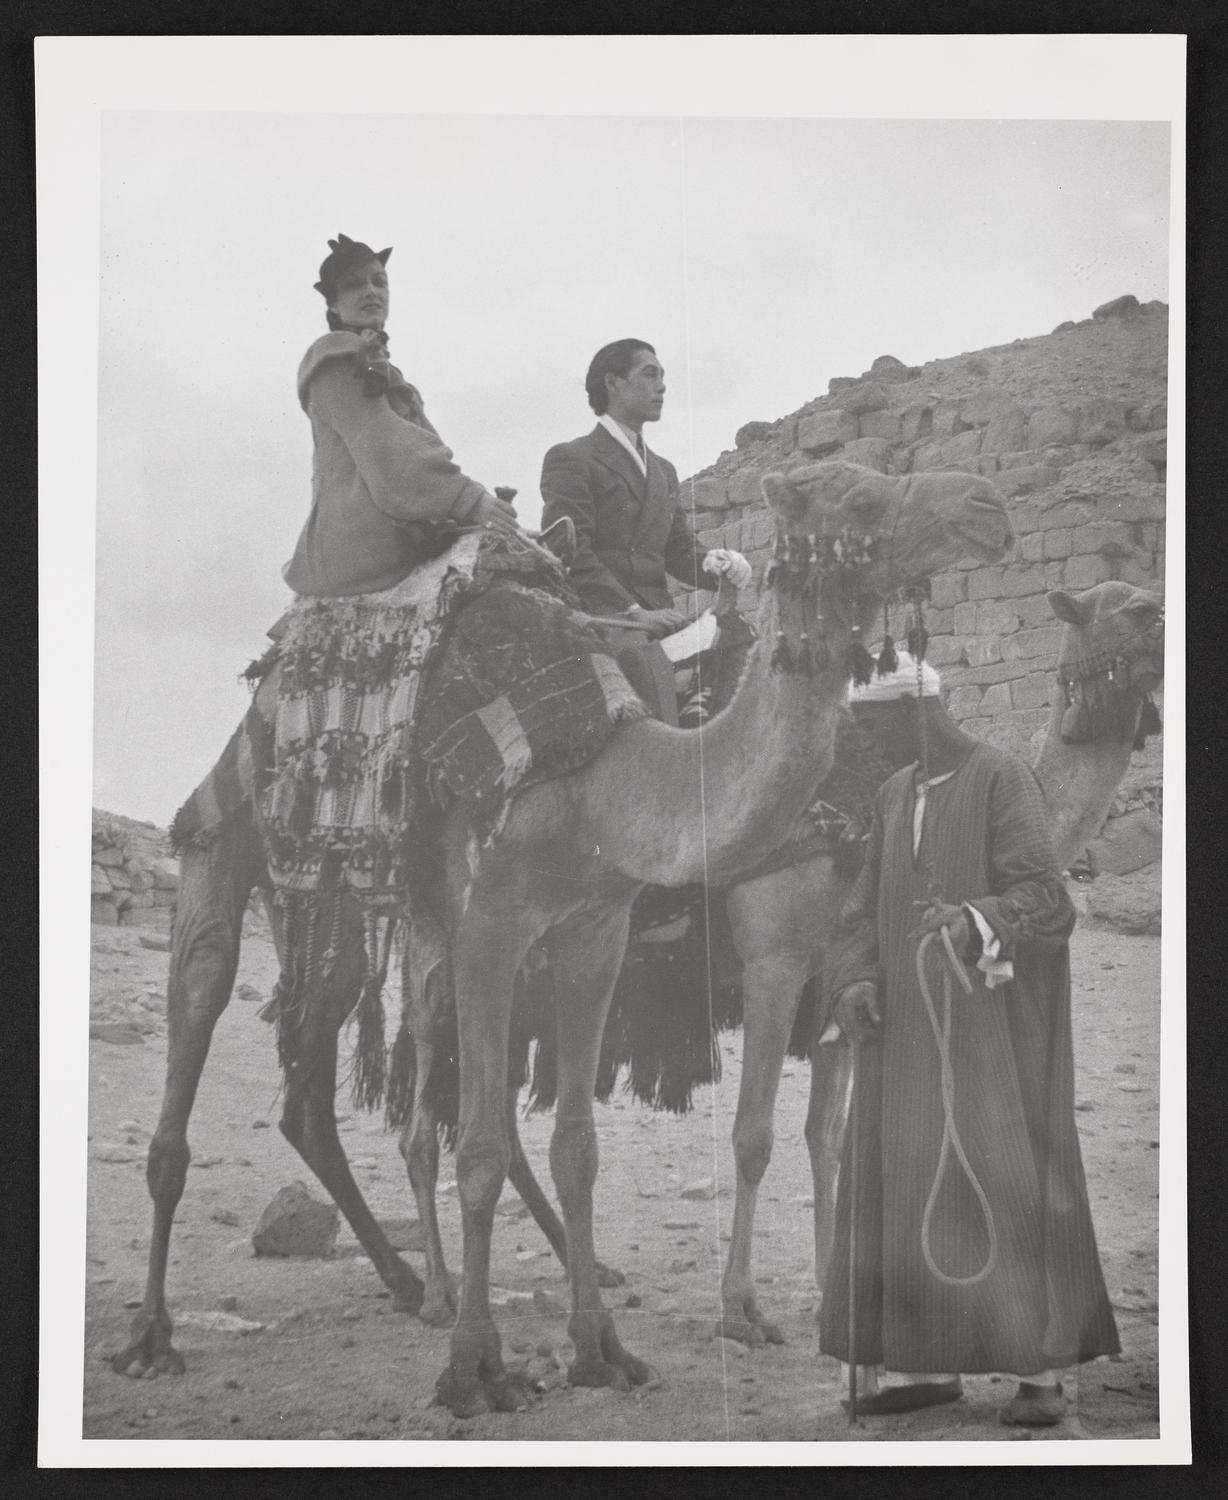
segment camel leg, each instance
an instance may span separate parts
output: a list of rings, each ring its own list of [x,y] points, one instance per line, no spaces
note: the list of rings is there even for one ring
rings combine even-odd
[[[355,1183],[339,1139],[335,1110],[338,1031],[354,1005],[360,987],[364,961],[361,925],[349,919],[343,925],[341,947],[333,977],[319,1004],[306,1010],[291,1043],[291,1061],[286,1072],[286,1088],[280,1129],[343,1213],[384,1284],[393,1293],[395,1310],[413,1313],[423,1304],[424,1284],[394,1250]]]
[[[564,1217],[572,1308],[569,1331],[577,1356],[568,1373],[572,1385],[607,1386],[622,1390],[658,1379],[654,1368],[629,1354],[618,1340],[612,1317],[602,1302],[597,1280],[592,1221],[592,1197],[598,1166],[598,1146],[593,1113],[593,1097],[603,1028],[627,941],[629,907],[581,913],[556,930],[555,973],[558,1038],[558,1102],[550,1152],[551,1167]]]
[[[562,1264],[567,1267],[566,1238],[563,1224],[536,1178],[525,1154],[519,1137],[516,1119],[516,1099],[509,1091],[508,1110],[508,1132],[511,1152],[507,1177],[528,1209]],[[599,1260],[595,1263],[599,1287],[610,1288],[625,1285],[626,1277],[621,1271],[607,1266]]]
[[[756,955],[743,965],[743,1045],[742,1070],[733,1134],[736,1175],[736,1195],[729,1251],[721,1285],[722,1313],[716,1329],[719,1335],[753,1346],[785,1342],[782,1330],[764,1317],[756,1301],[751,1267],[754,1220],[759,1186],[770,1160],[774,1139],[773,1118],[783,1064],[798,1002],[810,965],[809,952],[781,952]]]
[[[436,1382],[437,1400],[458,1417],[494,1410],[518,1410],[529,1404],[530,1394],[524,1377],[503,1367],[500,1337],[491,1312],[489,1295],[490,1257],[495,1211],[511,1160],[507,1124],[509,1030],[515,973],[535,934],[510,889],[501,892],[497,875],[475,885],[463,912],[456,914],[452,940],[453,974],[460,1048],[460,1099],[457,1177],[462,1219],[463,1255],[460,1305],[451,1337],[449,1363]]]
[[[244,911],[257,874],[257,854],[251,822],[240,817],[224,827],[207,847],[189,846],[181,860],[180,885],[173,928],[167,994],[168,1045],[166,1078],[160,1115],[148,1152],[146,1176],[154,1211],[144,1302],[133,1320],[130,1343],[110,1361],[117,1373],[182,1373],[186,1366],[171,1342],[173,1324],[165,1303],[165,1280],[174,1215],[184,1187],[191,1154],[187,1138],[188,1122],[216,1023],[229,1001],[238,963]]]
[[[805,1135],[811,1161],[814,1201],[815,1275],[820,1298],[823,1294],[833,1241],[837,1180],[848,1114],[851,1077],[851,1050],[845,1042],[817,1046],[817,1035],[811,1042],[811,1084]],[[822,1019],[816,1015],[816,1031]]]
[[[457,1309],[457,1280],[447,1269],[439,1228],[436,1200],[440,1146],[436,1113],[423,1102],[434,1056],[434,1046],[416,1038],[417,1072],[413,1112],[400,1137],[399,1148],[405,1162],[424,1236],[426,1291],[418,1316],[424,1322],[433,1327],[450,1327],[454,1323]]]

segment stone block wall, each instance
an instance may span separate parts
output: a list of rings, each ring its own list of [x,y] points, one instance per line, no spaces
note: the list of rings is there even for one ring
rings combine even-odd
[[[142,926],[168,931],[179,885],[178,862],[165,853],[158,831],[151,828],[147,836],[132,827],[130,820],[117,820],[102,812],[93,815],[91,879],[91,921],[96,924]]]
[[[754,566],[754,578],[739,603],[753,613],[774,542],[774,523],[760,496],[762,475],[838,457],[897,477],[936,469],[988,476],[1004,496],[1018,538],[1012,555],[995,566],[963,565],[934,577],[926,618],[931,637],[928,657],[941,672],[951,711],[971,733],[1022,754],[1049,715],[1061,632],[1045,596],[1052,589],[1079,591],[1110,577],[1153,588],[1162,586],[1165,557],[1166,405],[1164,379],[1167,317],[1161,304],[1135,305],[1106,318],[1099,315],[1051,335],[916,368],[884,356],[860,377],[832,379],[828,394],[775,423],[752,422],[738,432],[739,447],[681,487],[701,542],[741,550]]]

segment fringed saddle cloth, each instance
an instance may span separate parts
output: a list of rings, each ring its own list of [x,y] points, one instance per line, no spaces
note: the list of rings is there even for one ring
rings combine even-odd
[[[294,1021],[337,963],[346,930],[341,902],[355,901],[363,914],[366,946],[355,1085],[356,1101],[372,1106],[384,1091],[383,999],[394,919],[412,910],[415,923],[431,926],[438,867],[435,833],[440,806],[462,800],[487,838],[513,790],[527,781],[571,771],[599,752],[617,721],[647,714],[598,637],[587,628],[554,555],[519,535],[486,530],[463,535],[444,553],[383,593],[335,599],[301,598],[290,609],[279,645],[280,680],[271,778],[260,801],[271,878],[286,920],[283,971],[271,1005],[284,1065],[292,1062]]]

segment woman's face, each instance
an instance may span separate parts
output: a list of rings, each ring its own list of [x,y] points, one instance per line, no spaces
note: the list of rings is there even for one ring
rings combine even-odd
[[[366,266],[344,274],[337,284],[334,299],[329,305],[342,322],[353,327],[383,329],[388,315],[389,305],[389,286],[387,272],[382,262],[374,257]]]

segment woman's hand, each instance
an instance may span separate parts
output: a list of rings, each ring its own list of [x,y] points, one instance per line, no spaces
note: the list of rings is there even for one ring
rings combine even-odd
[[[688,623],[685,615],[673,609],[646,610],[638,606],[633,606],[627,611],[632,618],[651,627],[649,634],[649,639],[658,639],[681,629]]]
[[[881,1024],[881,1016],[878,1004],[878,986],[874,980],[861,980],[848,985],[841,991],[836,1000],[833,1015],[842,1035],[850,1041],[858,1041],[873,1036]]]
[[[507,501],[492,495],[485,495],[472,514],[472,524],[490,526],[507,531],[518,531],[519,524],[514,507]]]

